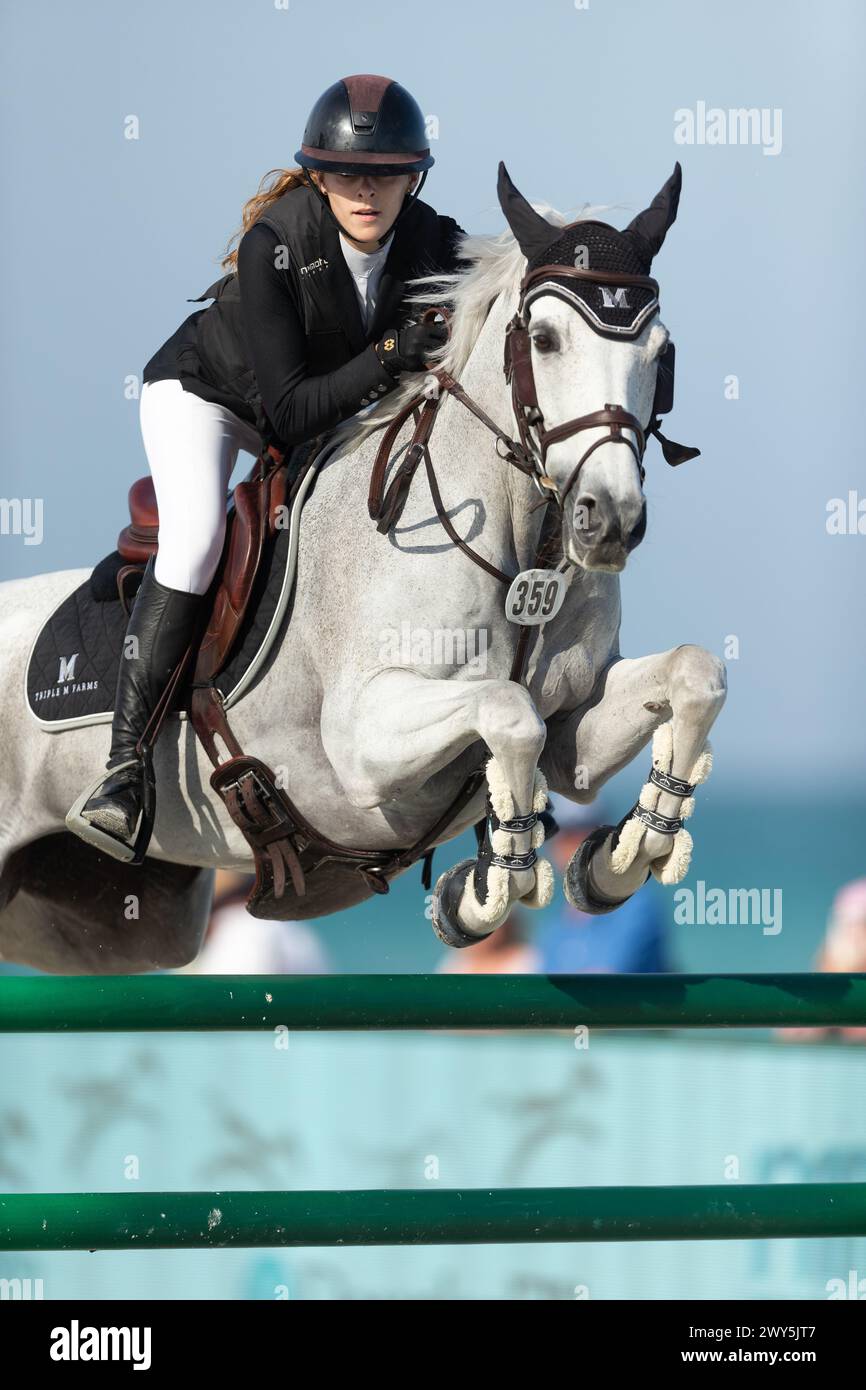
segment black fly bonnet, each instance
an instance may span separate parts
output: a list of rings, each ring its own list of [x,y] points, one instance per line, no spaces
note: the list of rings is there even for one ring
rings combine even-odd
[[[507,329],[504,368],[512,387],[512,400],[524,447],[534,452],[544,470],[546,454],[551,445],[584,429],[604,427],[608,432],[585,452],[558,498],[562,505],[579,472],[594,449],[614,438],[631,448],[643,479],[642,457],[649,432],[658,437],[666,461],[673,466],[699,455],[699,450],[678,445],[661,435],[659,417],[672,409],[675,351],[670,341],[660,358],[651,418],[645,424],[616,404],[547,430],[537,400],[530,351],[527,311],[533,300],[542,293],[553,293],[576,309],[595,332],[612,340],[634,340],[659,309],[659,284],[648,274],[654,257],[676,215],[681,181],[680,164],[650,207],[621,232],[602,222],[588,220],[557,228],[533,210],[511,182],[504,165],[500,163],[499,190],[501,206],[527,259],[518,310]]]
[[[610,286],[596,281],[557,276],[554,268],[546,276],[534,282],[523,298],[524,308],[540,292],[555,293],[577,308],[592,328],[603,336],[620,339],[631,339],[637,336],[658,308],[658,290],[656,285],[638,286]],[[610,274],[649,277],[650,262],[640,255],[633,239],[603,223],[587,220],[567,227],[551,246],[539,252],[528,261],[526,276],[530,276],[543,266],[578,268]]]

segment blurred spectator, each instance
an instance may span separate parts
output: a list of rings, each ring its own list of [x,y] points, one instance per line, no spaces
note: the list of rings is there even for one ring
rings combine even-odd
[[[525,910],[515,907],[498,929],[472,947],[449,951],[438,966],[438,973],[466,973],[489,974],[505,973],[526,974],[536,973],[542,970],[540,954],[531,943],[531,933]]]
[[[814,969],[819,972],[857,973],[866,971],[866,877],[851,882],[839,890],[834,900],[823,941],[814,961]],[[784,1041],[838,1040],[866,1042],[866,1027],[853,1026],[837,1028],[826,1027],[777,1029],[775,1034]]]
[[[329,960],[314,930],[304,923],[262,920],[252,917],[246,910],[244,904],[254,881],[253,876],[218,868],[212,910],[202,950],[196,960],[185,968],[185,973],[210,974],[310,974],[331,972]]]
[[[541,957],[540,971],[550,974],[667,972],[671,970],[665,918],[663,914],[661,889],[652,878],[621,906],[610,913],[594,916],[574,909],[561,895],[561,876],[556,900],[542,919],[534,941]],[[554,816],[561,830],[549,843],[549,853],[560,877],[575,852],[589,833],[605,820],[597,805],[579,805],[558,794],[551,794]]]

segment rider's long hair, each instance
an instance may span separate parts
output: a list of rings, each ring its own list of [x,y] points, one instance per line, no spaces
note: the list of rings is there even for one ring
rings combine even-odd
[[[305,171],[299,167],[288,169],[273,169],[264,175],[257,191],[244,205],[242,213],[242,225],[229,240],[221,263],[225,270],[237,271],[238,244],[245,233],[259,218],[269,206],[278,200],[281,196],[305,182]]]

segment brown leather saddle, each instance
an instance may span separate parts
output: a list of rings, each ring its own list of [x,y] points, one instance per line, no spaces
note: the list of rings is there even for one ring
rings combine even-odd
[[[227,519],[225,543],[212,590],[214,596],[206,630],[198,645],[195,670],[196,681],[215,676],[223,668],[247,608],[268,534],[274,534],[290,497],[288,458],[272,448],[259,458],[247,478],[235,487]],[[130,590],[133,579],[142,573],[148,558],[158,552],[159,513],[151,475],[133,482],[128,495],[130,519],[118,537],[117,550],[128,563],[117,571],[119,598],[128,612],[132,606]],[[293,479],[296,486],[303,475],[303,467]]]

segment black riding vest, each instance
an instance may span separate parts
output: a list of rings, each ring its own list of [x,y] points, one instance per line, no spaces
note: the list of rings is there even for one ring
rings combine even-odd
[[[385,328],[398,327],[412,315],[413,306],[402,304],[407,280],[417,276],[456,269],[455,240],[461,230],[453,219],[438,214],[424,202],[413,202],[398,221],[380,282],[375,316],[366,333],[361,325],[352,277],[340,248],[338,228],[313,191],[301,185],[283,195],[258,219],[276,232],[278,244],[287,248],[289,264],[283,271],[289,291],[303,320],[307,338],[307,366],[310,376],[332,373],[363,351]],[[238,276],[233,271],[208,288],[195,302],[213,299],[213,305],[190,316],[144,368],[144,381],[176,376],[188,390],[224,405],[255,425],[266,442],[275,437],[264,411],[244,333]]]

